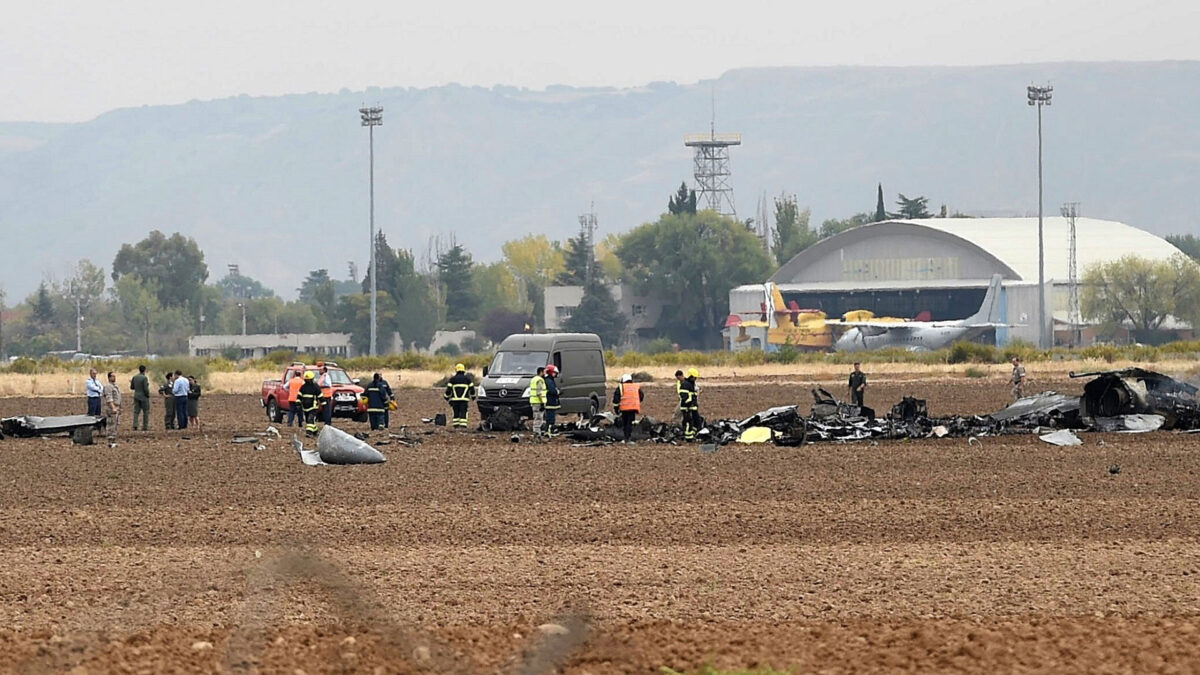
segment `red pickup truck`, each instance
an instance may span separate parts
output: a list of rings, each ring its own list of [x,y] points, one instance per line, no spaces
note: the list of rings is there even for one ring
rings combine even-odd
[[[280,423],[284,421],[284,417],[289,408],[288,393],[288,384],[293,377],[303,377],[304,372],[311,370],[320,385],[322,365],[326,368],[329,379],[329,386],[322,387],[325,405],[333,404],[333,417],[348,417],[360,422],[367,420],[366,405],[361,399],[364,389],[341,368],[335,363],[326,361],[322,364],[310,365],[296,362],[286,368],[281,379],[264,380],[262,387],[262,403],[271,422]]]

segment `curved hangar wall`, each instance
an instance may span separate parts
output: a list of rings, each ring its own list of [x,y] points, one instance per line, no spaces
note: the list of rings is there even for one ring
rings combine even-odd
[[[975,312],[992,275],[1000,274],[1004,280],[1002,303],[1006,322],[1023,325],[997,330],[997,341],[1003,344],[1014,338],[1037,342],[1037,218],[981,218],[977,219],[934,219],[885,221],[852,229],[821,241],[795,256],[771,277],[788,300],[796,300],[800,306],[823,309],[832,316],[854,308],[870,309],[878,314],[913,318],[918,310],[932,310],[934,320],[959,319]],[[1165,259],[1180,252],[1173,245],[1151,233],[1114,221],[1080,218],[1076,220],[1078,273],[1081,277],[1088,266],[1132,254],[1152,259]],[[1044,219],[1045,265],[1048,322],[1066,320],[1069,271],[1070,222],[1061,216]]]

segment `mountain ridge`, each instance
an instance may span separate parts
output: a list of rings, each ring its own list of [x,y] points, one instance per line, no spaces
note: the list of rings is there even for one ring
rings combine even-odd
[[[154,229],[191,235],[202,245],[214,281],[231,262],[288,298],[309,270],[324,266],[339,279],[352,259],[363,272],[367,255],[367,139],[356,109],[365,101],[384,105],[384,125],[375,130],[376,223],[394,245],[424,253],[432,236],[456,237],[480,260],[498,260],[500,243],[533,232],[564,240],[578,229],[576,218],[594,203],[603,236],[655,219],[680,181],[692,182],[692,161],[682,136],[709,130],[711,95],[716,94],[716,131],[742,133],[743,145],[731,150],[732,181],[740,217],[753,216],[759,196],[790,192],[820,220],[873,209],[876,183],[882,181],[890,206],[898,192],[927,195],[931,203],[978,214],[1036,214],[1036,120],[1024,99],[1026,84],[1050,81],[1056,86],[1054,103],[1044,111],[1047,213],[1066,201],[1081,201],[1084,214],[1128,223],[1156,233],[1197,233],[1196,202],[1200,184],[1200,133],[1190,124],[1200,98],[1200,61],[1162,61],[894,67],[831,66],[739,68],[694,84],[660,82],[625,88],[550,86],[543,90],[453,85],[229,98],[117,109],[77,124],[0,123],[0,231],[17,234],[5,246],[23,264],[0,271],[0,284],[13,301],[29,293],[44,274],[61,275],[80,257],[108,268],[119,245],[136,241]]]

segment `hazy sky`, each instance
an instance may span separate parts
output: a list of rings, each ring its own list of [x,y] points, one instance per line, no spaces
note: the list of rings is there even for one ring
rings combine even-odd
[[[81,121],[117,107],[180,102],[243,94],[274,94],[388,86],[431,86],[452,82],[476,85],[510,84],[538,88],[551,84],[631,86],[661,79],[690,83],[742,66],[817,65],[951,65],[1073,60],[1151,60],[1200,58],[1194,29],[1200,24],[1200,4],[1193,0],[1120,1],[1074,0],[870,0],[813,3],[747,0],[687,3],[617,0],[598,2],[542,1],[430,2],[292,0],[288,2],[135,0],[112,2],[48,0],[7,4],[0,25],[0,120]]]

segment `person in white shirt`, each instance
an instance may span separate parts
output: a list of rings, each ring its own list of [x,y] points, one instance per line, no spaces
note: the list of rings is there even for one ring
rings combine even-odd
[[[103,416],[102,407],[102,399],[104,384],[99,380],[97,370],[92,367],[89,378],[85,382],[85,389],[87,397],[87,414],[94,416]]]
[[[186,429],[188,425],[188,412],[187,407],[190,384],[188,379],[184,377],[182,371],[176,370],[172,390],[175,397],[175,401],[177,424],[178,429]]]

